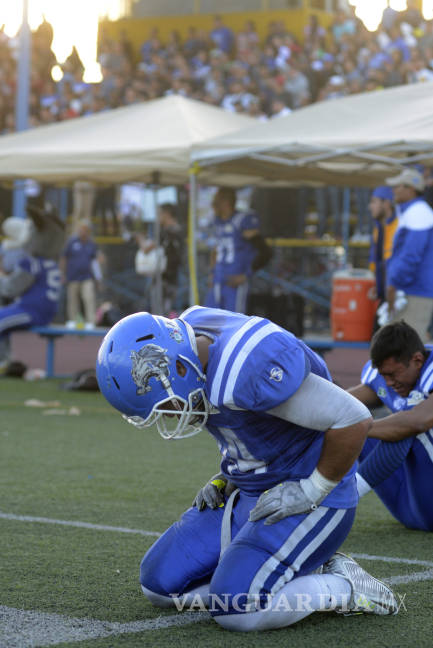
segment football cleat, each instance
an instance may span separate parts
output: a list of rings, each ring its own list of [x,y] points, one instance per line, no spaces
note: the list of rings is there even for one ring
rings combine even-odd
[[[336,610],[336,612],[347,615],[363,613],[367,613],[381,615],[393,615],[398,613],[398,605],[395,597],[390,587],[381,581],[373,577],[360,566],[353,558],[340,552],[336,552],[331,558],[323,567],[323,574],[331,574],[340,576],[349,581],[352,591],[348,605]]]

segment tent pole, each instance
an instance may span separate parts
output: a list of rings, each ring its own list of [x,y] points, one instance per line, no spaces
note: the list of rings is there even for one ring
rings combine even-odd
[[[29,97],[30,79],[30,60],[31,38],[30,29],[28,21],[28,0],[23,0],[23,11],[22,22],[19,34],[19,53],[17,75],[18,84],[17,89],[15,110],[16,128],[17,131],[22,131],[28,128]],[[25,217],[26,198],[25,189],[25,180],[16,180],[14,184],[13,201],[13,215],[16,217]]]
[[[196,164],[189,169],[189,198],[188,221],[188,262],[190,282],[189,283],[189,302],[190,306],[198,304],[199,300],[197,281],[197,266],[196,233],[197,201],[197,177],[199,169]]]
[[[160,225],[158,211],[158,188],[160,184],[160,175],[158,171],[152,173],[152,184],[154,204],[155,219],[154,226],[154,241],[157,249],[159,249],[161,242],[161,238]],[[162,272],[159,262],[157,265],[156,273],[153,280],[153,286],[155,298],[153,308],[155,310],[155,314],[164,315],[163,308],[162,276]]]
[[[348,255],[350,226],[350,188],[346,186],[343,190],[343,207],[342,230],[342,236],[344,251],[343,263],[343,267],[347,266]]]

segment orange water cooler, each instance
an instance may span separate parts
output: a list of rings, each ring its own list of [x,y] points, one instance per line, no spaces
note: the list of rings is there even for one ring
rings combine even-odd
[[[368,270],[360,269],[349,269],[337,272],[333,275],[331,309],[331,324],[332,336],[334,340],[355,341],[370,341],[372,334],[373,324],[378,302],[369,298],[368,293],[375,284],[374,274]]]

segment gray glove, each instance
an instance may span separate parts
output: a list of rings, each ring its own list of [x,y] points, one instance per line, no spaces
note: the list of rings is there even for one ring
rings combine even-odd
[[[199,511],[203,511],[207,507],[213,509],[224,506],[224,495],[227,497],[237,488],[221,474],[217,474],[212,477],[198,492],[191,506],[195,506]]]
[[[311,488],[309,479],[302,479],[299,481],[288,481],[280,484],[262,493],[259,498],[254,508],[250,511],[249,520],[253,522],[266,517],[264,525],[270,525],[288,516],[304,513],[308,513],[317,508],[318,504],[325,499],[327,493],[314,492]]]

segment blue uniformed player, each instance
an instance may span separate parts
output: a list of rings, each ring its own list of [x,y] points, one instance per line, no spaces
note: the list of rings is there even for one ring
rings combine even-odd
[[[270,259],[270,251],[259,231],[259,219],[255,212],[245,212],[236,211],[236,193],[233,189],[226,187],[220,187],[215,195],[212,204],[215,215],[215,230],[216,246],[213,256],[213,269],[212,286],[205,300],[207,306],[220,308],[243,313],[246,313],[249,280],[253,272],[263,266]]]
[[[216,440],[222,457],[221,471],[200,490],[189,510],[161,536],[142,559],[140,579],[144,594],[156,606],[182,608],[198,600],[204,601],[215,620],[226,629],[247,631],[289,626],[317,610],[358,611],[387,615],[398,611],[391,589],[365,572],[352,558],[337,552],[352,526],[358,498],[355,479],[356,461],[371,423],[370,413],[361,403],[332,383],[324,361],[293,335],[268,320],[221,310],[194,306],[173,320],[141,312],[127,317],[115,325],[105,337],[98,354],[97,375],[101,391],[110,403],[139,428],[156,425],[163,438],[176,439],[198,433],[204,426]]]
[[[61,275],[57,264],[54,260],[29,255],[22,249],[22,254],[17,258],[14,267],[7,268],[9,272],[5,274],[0,274],[0,299],[9,300],[9,304],[0,308],[0,368],[4,369],[9,363],[9,333],[17,329],[28,328],[34,325],[43,325],[49,323],[54,317],[57,310],[61,287]],[[20,219],[23,232],[16,232],[17,239],[22,238],[25,243],[28,222],[24,219]]]
[[[393,414],[374,421],[362,453],[358,477],[358,486],[361,496],[372,487],[394,517],[408,528],[433,531],[433,502],[426,492],[426,487],[433,479],[433,373],[433,345],[424,345],[416,330],[402,320],[379,329],[373,338],[370,351],[371,357],[362,370],[361,384],[348,390],[370,408],[384,404]]]

